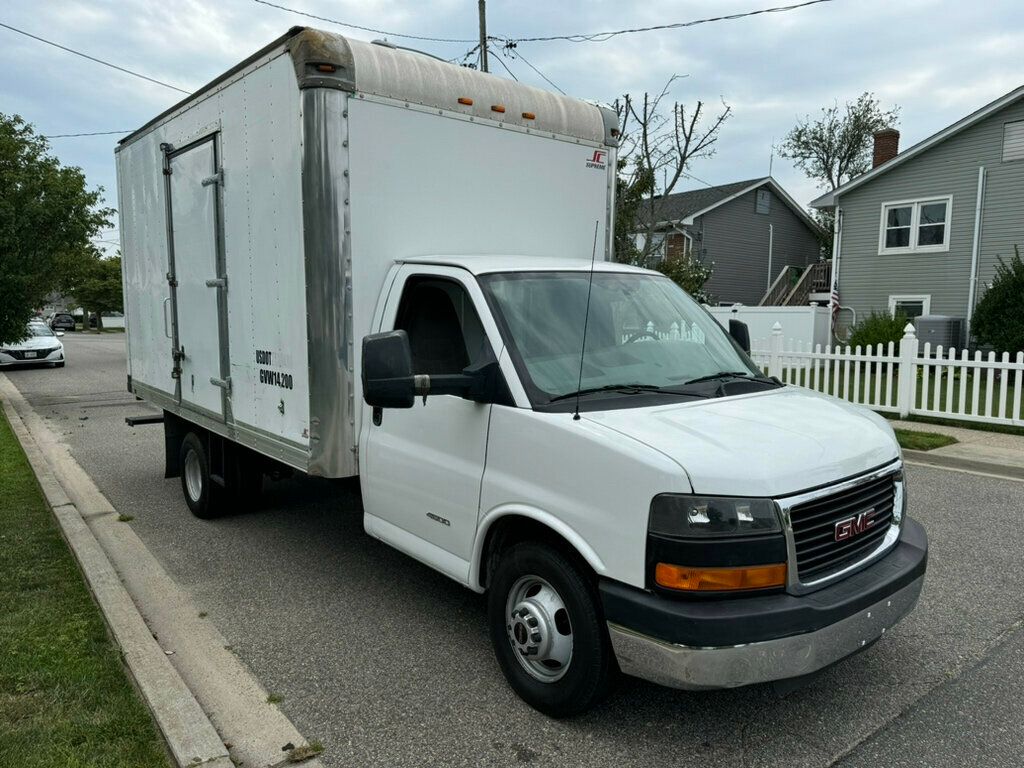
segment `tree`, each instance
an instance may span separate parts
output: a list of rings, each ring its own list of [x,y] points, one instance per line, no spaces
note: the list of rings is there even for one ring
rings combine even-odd
[[[83,330],[88,330],[88,318],[90,313],[95,313],[97,317],[97,332],[102,331],[102,312],[121,311],[123,307],[123,296],[121,274],[121,255],[108,258],[103,258],[95,251],[92,258],[86,262],[78,281],[72,290],[72,294],[83,310]]]
[[[1000,257],[992,282],[974,310],[971,326],[972,334],[979,343],[992,346],[998,351],[1014,354],[1024,349],[1024,314],[1021,310],[1024,299],[1024,262],[1021,257],[1019,247],[1015,245],[1013,257],[1007,263]]]
[[[842,110],[837,103],[822,109],[820,118],[813,120],[808,115],[787,134],[780,148],[780,155],[789,159],[810,178],[833,190],[850,179],[868,170],[871,162],[874,132],[895,125],[899,111],[898,107],[884,110],[872,93],[864,92],[855,102],[847,102]]]
[[[42,303],[47,293],[62,286],[64,278],[89,246],[89,240],[108,224],[113,209],[100,207],[102,188],[88,191],[82,169],[62,166],[48,151],[48,145],[22,117],[0,114],[0,342],[18,339],[23,335],[25,322]]]
[[[786,135],[780,148],[780,155],[789,159],[810,178],[831,191],[870,168],[873,146],[873,135],[876,131],[896,125],[900,108],[883,109],[873,94],[866,92],[852,102],[848,102],[841,109],[837,102],[829,107],[822,108],[820,117],[816,119],[806,116]],[[815,211],[813,215],[822,230],[822,244],[831,252],[834,215],[831,211]]]
[[[620,139],[615,237],[616,259],[621,262],[646,265],[650,256],[660,248],[653,237],[664,219],[665,198],[674,190],[693,160],[712,156],[722,126],[731,115],[731,108],[725,104],[717,115],[709,118],[706,103],[699,101],[691,108],[678,102],[667,107],[668,92],[679,76],[672,76],[658,94],[643,93],[642,98],[626,94],[614,104],[619,120]],[[654,194],[659,177],[663,181],[660,195]]]

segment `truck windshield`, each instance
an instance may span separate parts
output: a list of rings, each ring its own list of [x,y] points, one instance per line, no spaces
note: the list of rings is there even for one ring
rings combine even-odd
[[[576,393],[597,397],[658,392],[666,396],[707,397],[693,380],[710,381],[720,377],[761,377],[761,372],[741,353],[718,323],[668,277],[624,272],[594,272],[581,380],[580,363],[590,274],[578,271],[499,273],[480,278],[527,391],[535,406],[564,400]]]

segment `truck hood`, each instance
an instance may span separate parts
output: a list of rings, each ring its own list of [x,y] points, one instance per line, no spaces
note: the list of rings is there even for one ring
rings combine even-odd
[[[892,429],[882,417],[861,407],[799,387],[789,386],[767,392],[662,406],[586,413],[585,418],[643,443],[676,461],[687,472],[693,492],[702,494],[777,497],[837,481],[895,460],[901,454]]]

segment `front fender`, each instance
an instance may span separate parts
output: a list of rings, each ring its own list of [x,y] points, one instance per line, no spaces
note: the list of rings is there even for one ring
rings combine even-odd
[[[469,587],[478,592],[484,591],[481,578],[483,551],[488,534],[493,525],[504,517],[515,516],[527,518],[545,526],[566,540],[597,574],[606,575],[607,569],[603,561],[581,535],[563,521],[545,510],[525,504],[511,503],[497,506],[484,514],[480,519],[470,562]]]

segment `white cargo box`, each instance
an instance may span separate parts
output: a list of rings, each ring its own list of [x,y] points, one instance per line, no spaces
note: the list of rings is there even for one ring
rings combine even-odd
[[[160,407],[310,474],[339,478],[356,474],[360,405],[359,352],[391,265],[402,258],[439,254],[512,254],[590,258],[598,222],[598,258],[610,258],[615,167],[615,117],[609,110],[436,60],[426,55],[298,27],[121,141],[117,154],[130,390]]]

